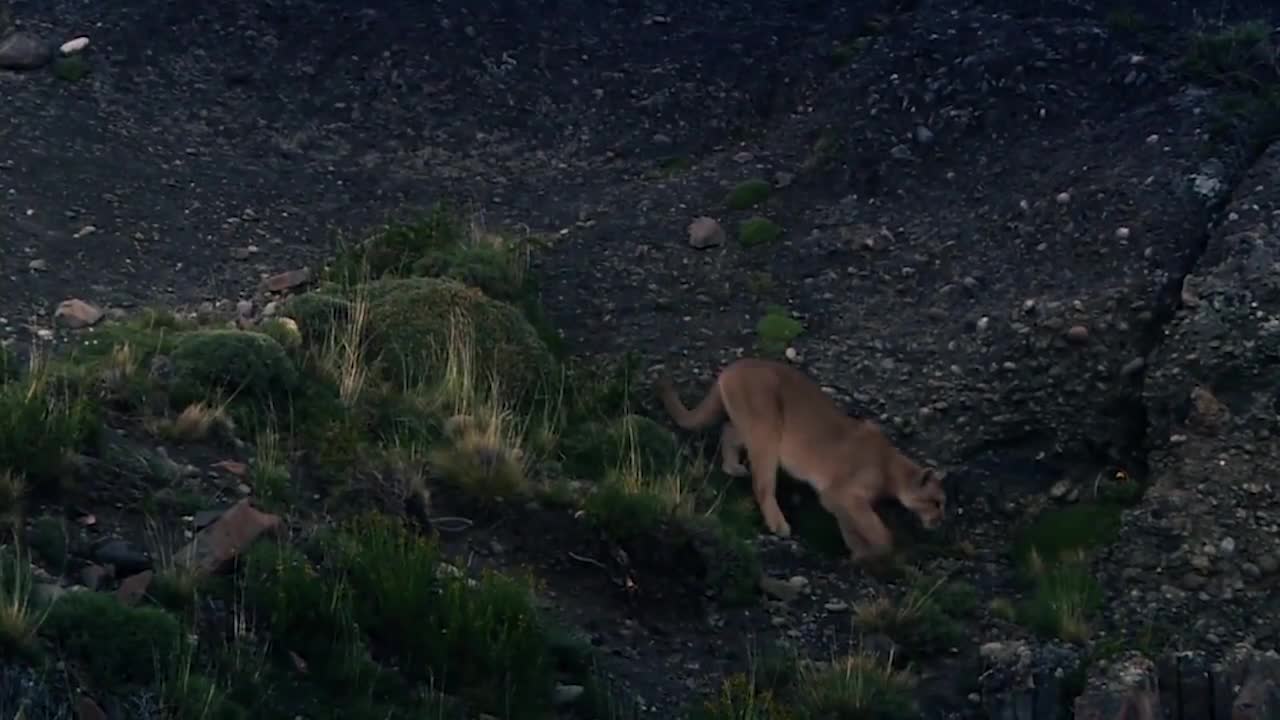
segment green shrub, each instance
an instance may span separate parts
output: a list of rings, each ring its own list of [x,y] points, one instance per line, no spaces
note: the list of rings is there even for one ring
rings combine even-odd
[[[747,209],[760,203],[769,198],[772,188],[767,180],[757,178],[741,182],[731,190],[726,200],[726,204],[730,209],[739,210]]]
[[[804,332],[804,325],[790,316],[786,309],[772,304],[766,309],[766,313],[758,322],[756,329],[758,344],[765,354],[773,356],[780,356],[790,344]]]
[[[560,442],[565,468],[571,475],[583,479],[600,479],[609,471],[629,461],[634,461],[639,472],[648,475],[657,475],[673,471],[680,453],[680,448],[674,435],[671,431],[648,417],[631,414],[610,422],[584,421],[570,427],[562,436]]]
[[[371,679],[370,663],[361,632],[355,621],[352,601],[353,589],[340,578],[324,578],[302,553],[286,545],[268,542],[255,545],[246,555],[244,561],[244,590],[245,602],[279,645],[298,655],[327,683],[338,683],[353,689],[364,688]]]
[[[39,632],[49,638],[64,655],[78,663],[92,680],[101,687],[115,687],[126,684],[146,685],[163,676],[174,658],[185,650],[185,635],[177,619],[165,611],[152,607],[126,607],[111,595],[89,591],[67,593],[51,605]]]
[[[491,299],[478,290],[450,280],[426,278],[384,280],[367,285],[369,304],[370,352],[385,359],[383,365],[393,382],[415,384],[424,380],[435,381],[441,379],[451,342],[470,344],[467,348],[453,348],[472,357],[474,378],[480,388],[486,388],[491,373],[499,378],[504,396],[517,399],[524,398],[558,376],[558,364],[535,330],[521,313],[510,305]],[[467,327],[453,328],[455,318],[467,323]]]
[[[771,244],[778,240],[783,232],[782,228],[771,220],[761,217],[754,217],[743,221],[739,224],[738,233],[739,240],[744,246],[749,247]]]
[[[175,399],[179,404],[206,400],[219,393],[265,404],[275,398],[282,398],[298,384],[298,372],[283,346],[263,333],[226,329],[192,331],[179,337],[171,355],[174,367],[176,388]]]

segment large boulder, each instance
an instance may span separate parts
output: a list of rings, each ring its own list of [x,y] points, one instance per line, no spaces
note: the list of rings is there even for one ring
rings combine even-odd
[[[1149,437],[1153,483],[1140,507],[1127,513],[1119,540],[1098,565],[1112,594],[1107,616],[1118,632],[1136,632],[1153,624],[1185,629],[1185,642],[1220,649],[1249,638],[1262,649],[1280,648],[1280,624],[1257,619],[1280,617],[1280,594],[1274,591],[1280,576],[1280,499],[1275,478],[1280,477],[1280,422],[1276,416],[1280,387],[1280,226],[1275,219],[1280,216],[1280,147],[1270,147],[1240,185],[1220,224],[1213,228],[1203,257],[1183,284],[1181,302],[1149,364],[1143,397],[1150,417]]]

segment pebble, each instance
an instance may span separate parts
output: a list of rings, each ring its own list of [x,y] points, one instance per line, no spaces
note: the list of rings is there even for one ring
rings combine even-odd
[[[88,37],[84,36],[80,36],[67,41],[60,45],[59,51],[62,55],[67,56],[73,55],[81,52],[88,46],[90,41]]]
[[[1089,337],[1089,332],[1087,327],[1083,325],[1075,325],[1068,329],[1066,336],[1069,341],[1078,344],[1082,344],[1088,341]]]
[[[1069,203],[1071,199],[1071,195],[1067,192],[1059,192],[1056,197],[1056,202],[1060,205],[1065,205]]]

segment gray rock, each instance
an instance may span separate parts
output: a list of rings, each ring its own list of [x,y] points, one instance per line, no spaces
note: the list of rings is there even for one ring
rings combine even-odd
[[[129,541],[121,539],[107,539],[96,546],[92,552],[93,559],[98,563],[114,565],[119,576],[126,576],[138,573],[152,568],[152,560],[145,551]]]
[[[0,41],[0,69],[9,70],[34,70],[43,67],[52,60],[53,48],[49,44],[30,34],[19,31],[10,34]]]

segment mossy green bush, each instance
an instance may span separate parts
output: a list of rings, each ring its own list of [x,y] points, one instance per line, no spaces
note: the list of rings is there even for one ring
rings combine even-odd
[[[63,655],[76,662],[97,686],[111,688],[123,685],[147,685],[165,675],[174,659],[184,652],[187,640],[179,621],[167,612],[153,607],[127,607],[108,594],[89,591],[67,593],[51,605],[39,632],[51,640]]]
[[[781,237],[783,230],[779,225],[764,217],[754,217],[740,222],[738,229],[738,238],[741,244],[747,247],[755,247],[774,243]]]
[[[217,394],[253,402],[266,403],[278,398],[284,398],[296,387],[299,378],[297,370],[287,352],[276,340],[262,333],[228,329],[190,331],[177,338],[171,357],[174,369],[175,399],[180,403],[207,401]]]
[[[767,199],[771,193],[772,187],[768,181],[760,178],[755,178],[741,182],[732,189],[726,199],[726,204],[730,209],[739,210],[747,209],[760,203]]]
[[[756,330],[758,344],[763,352],[771,356],[780,356],[791,343],[804,332],[804,325],[790,316],[786,309],[779,306],[772,305],[767,308],[765,313],[758,322]]]
[[[384,359],[383,365],[394,381],[411,384],[440,377],[444,369],[452,331],[470,332],[469,348],[473,353],[473,371],[480,388],[485,389],[489,375],[495,375],[501,383],[503,395],[512,398],[520,398],[558,379],[558,363],[526,318],[512,306],[490,298],[478,290],[451,280],[431,278],[385,280],[368,284],[370,351]],[[452,327],[455,319],[462,321],[466,326]]]

